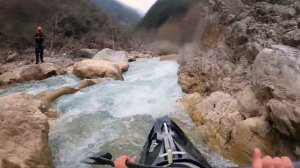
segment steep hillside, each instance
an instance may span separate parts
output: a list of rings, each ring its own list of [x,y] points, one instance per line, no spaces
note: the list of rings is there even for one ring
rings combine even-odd
[[[107,39],[111,39],[114,36],[120,36],[116,38],[123,38],[121,27],[112,21],[108,15],[101,9],[97,7],[89,0],[54,0],[46,2],[42,0],[14,0],[8,1],[4,0],[0,0],[0,47],[5,48],[15,48],[19,49],[26,48],[33,45],[33,39],[32,39],[36,26],[39,25],[43,26],[46,37],[46,45],[49,46],[54,36],[55,37],[54,46],[62,47],[71,42],[77,41],[84,45],[95,44],[95,43],[100,44]]]
[[[172,32],[173,36],[185,32],[179,37],[193,36],[192,40],[179,51],[179,82],[185,92],[193,94],[190,98],[192,99],[188,111],[196,124],[201,125],[201,129],[205,132],[204,137],[212,148],[237,163],[246,164],[251,163],[253,148],[258,147],[266,154],[273,156],[282,156],[286,155],[295,160],[300,159],[299,133],[300,123],[299,113],[300,101],[299,91],[300,87],[300,50],[299,30],[300,4],[298,0],[285,1],[281,0],[269,0],[265,1],[259,0],[212,0],[208,1],[203,0],[188,13],[180,22],[162,26],[160,32],[165,27],[165,32]],[[193,31],[182,30],[182,28],[189,29]],[[192,23],[191,18],[196,18]]]
[[[191,7],[196,4],[199,0],[158,0],[150,9],[145,16],[141,22],[140,22],[138,27],[141,28],[148,29],[157,28],[166,22],[168,19],[173,18],[177,18],[184,15],[189,9]]]
[[[129,24],[129,25],[138,23],[141,19],[141,17],[137,12],[130,8],[125,6],[114,0],[92,0],[94,3],[98,5],[115,18],[119,21],[125,24]]]

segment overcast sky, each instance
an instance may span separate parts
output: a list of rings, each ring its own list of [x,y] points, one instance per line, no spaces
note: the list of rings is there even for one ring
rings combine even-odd
[[[118,0],[116,1],[122,2],[122,3],[131,7],[137,10],[140,14],[144,15],[155,2],[157,0]]]

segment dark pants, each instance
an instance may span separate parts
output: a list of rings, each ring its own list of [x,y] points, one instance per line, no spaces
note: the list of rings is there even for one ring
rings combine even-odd
[[[39,58],[41,61],[41,62],[45,62],[43,60],[43,53],[44,47],[42,46],[36,46],[35,50],[36,60],[36,64],[40,63],[39,62]]]

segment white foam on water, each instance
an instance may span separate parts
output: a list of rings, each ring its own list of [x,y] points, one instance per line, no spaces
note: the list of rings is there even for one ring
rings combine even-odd
[[[117,153],[126,152],[136,152],[141,150],[147,133],[151,129],[152,121],[142,119],[134,120],[135,116],[146,116],[154,118],[167,115],[176,110],[176,100],[182,96],[182,92],[177,82],[177,74],[178,64],[172,61],[160,62],[159,59],[149,59],[131,63],[129,71],[124,75],[125,81],[110,81],[92,86],[72,95],[67,95],[60,98],[54,103],[62,114],[59,119],[51,122],[51,128],[50,139],[53,155],[55,159],[55,165],[57,168],[74,167],[86,167],[78,161],[92,152],[99,151],[99,148],[106,148],[112,144],[117,144],[109,148]],[[141,121],[142,125],[135,124]],[[130,137],[136,137],[134,140]]]
[[[51,150],[54,160],[54,164],[56,168],[87,168],[91,166],[80,163],[81,160],[92,154],[100,151],[105,152],[110,152],[116,156],[123,154],[134,155],[139,155],[146,140],[147,135],[151,128],[156,118],[171,114],[184,123],[185,129],[194,127],[189,117],[184,114],[181,106],[175,102],[184,95],[177,81],[178,79],[177,75],[178,65],[175,61],[166,61],[160,62],[158,58],[152,59],[145,59],[130,63],[129,71],[124,74],[124,81],[109,81],[86,88],[74,94],[63,96],[55,101],[55,105],[61,113],[60,117],[55,120],[50,120],[50,132],[49,137]],[[53,77],[40,81],[17,85],[8,89],[0,90],[0,95],[6,95],[22,91],[31,94],[36,94],[45,90],[52,90],[57,89],[63,86],[75,86],[79,84],[79,79],[72,75],[66,75]],[[227,161],[218,156],[213,153],[207,152],[207,147],[199,146],[199,149],[207,156],[214,166],[223,165],[227,165]]]
[[[53,146],[52,148],[52,152],[54,155],[55,160],[54,161],[56,167],[70,168],[77,167],[90,167],[80,163],[80,161],[85,159],[85,158],[93,153],[97,152],[103,144],[110,142],[118,138],[120,134],[123,129],[125,124],[121,127],[113,122],[115,121],[109,120],[104,121],[99,119],[99,122],[95,120],[85,119],[77,119],[73,124],[77,125],[70,125],[60,130],[55,130],[51,132],[50,136],[50,140]],[[77,130],[73,128],[77,126]],[[95,128],[98,131],[94,131]]]
[[[151,59],[141,60],[131,63],[129,70],[124,76],[125,81],[109,81],[86,88],[80,92],[70,95],[66,95],[58,99],[55,103],[58,109],[62,113],[58,120],[51,121],[50,142],[54,159],[55,168],[84,168],[89,166],[80,163],[81,160],[91,154],[99,151],[106,152],[111,152],[115,157],[122,154],[133,155],[139,155],[146,140],[147,135],[151,128],[156,118],[182,110],[176,101],[183,96],[180,86],[177,82],[178,78],[177,76],[178,64],[173,61],[165,61],[161,62],[157,59]]]
[[[18,92],[26,92],[34,95],[40,92],[47,90],[54,90],[60,88],[64,86],[77,86],[75,85],[79,84],[79,79],[73,75],[58,75],[60,76],[55,76],[48,78],[44,80],[38,81],[31,81],[24,84],[24,83],[2,90],[0,90],[0,95],[9,95]]]
[[[84,114],[95,113],[103,111],[107,112],[116,118],[122,118],[137,115],[150,115],[156,118],[171,113],[175,109],[176,99],[182,96],[182,93],[180,87],[177,83],[177,72],[178,66],[176,62],[159,62],[159,60],[154,59],[152,60],[143,61],[132,63],[129,71],[125,75],[125,81],[113,81],[100,84],[93,86],[73,95],[65,96],[57,101],[57,107],[65,113],[61,120],[65,118],[73,116],[74,117]]]

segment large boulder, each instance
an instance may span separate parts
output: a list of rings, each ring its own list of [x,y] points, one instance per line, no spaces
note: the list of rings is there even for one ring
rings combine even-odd
[[[287,45],[298,47],[300,43],[299,37],[299,5],[280,5],[290,0],[241,0],[249,4],[240,12],[231,10],[235,17],[231,19],[232,23],[226,22],[226,29],[211,33],[209,29],[213,27],[222,27],[223,20],[218,16],[224,14],[230,5],[230,0],[217,1],[209,2],[216,12],[209,13],[206,15],[220,19],[204,30],[210,41],[206,41],[205,37],[199,41],[200,48],[195,51],[189,50],[183,54],[179,53],[180,58],[179,81],[184,91],[190,93],[197,92],[203,95],[211,95],[207,97],[200,96],[196,103],[192,103],[192,107],[188,106],[189,110],[194,111],[191,116],[201,129],[205,130],[207,141],[216,149],[230,158],[239,162],[248,162],[254,147],[260,147],[267,154],[290,154],[299,153],[299,128],[300,109],[300,52],[296,48],[280,45],[273,46],[282,42]],[[221,102],[229,99],[221,95],[212,99],[215,91],[222,91],[231,95],[232,104],[240,118],[235,121],[229,114],[236,114],[228,109],[229,103],[218,103],[215,99]],[[209,108],[218,106],[223,107],[216,110]],[[209,47],[205,48],[205,42],[210,42]],[[220,38],[212,39],[217,34]],[[224,125],[224,120],[230,126]],[[222,47],[217,43],[223,43]]]
[[[56,65],[52,63],[42,63],[44,64],[40,64],[39,67],[41,70],[44,77],[42,78],[47,78],[52,76],[66,74],[67,72],[67,71]]]
[[[232,50],[223,44],[225,43],[219,43],[215,49],[208,52],[194,51],[188,48],[187,48],[185,52],[180,53],[180,57],[186,57],[182,60],[180,59],[177,61],[182,62],[183,66],[180,67],[178,72],[179,74],[179,82],[181,85],[184,92],[191,93],[195,92],[202,93],[209,93],[220,90],[225,90],[231,93],[235,92],[242,89],[250,84],[249,77],[251,73],[251,68],[247,66],[248,62],[246,58],[242,57],[240,64],[235,64],[231,62],[232,58]],[[186,54],[184,53],[189,52],[195,52],[195,56]]]
[[[186,95],[183,99],[180,100],[180,104],[184,107],[192,119],[193,121],[196,126],[203,125],[203,118],[201,114],[201,113],[198,112],[197,109],[196,105],[198,104],[200,100],[203,100],[203,98],[199,93],[195,92],[196,93]]]
[[[298,141],[300,141],[300,136],[299,138],[300,130],[300,101],[296,102],[291,102],[283,100],[282,101],[274,99],[273,99],[269,101],[268,105],[270,109],[270,117],[276,129],[280,131],[283,134],[289,137],[291,137],[297,140]]]
[[[300,51],[294,48],[286,46],[281,45],[273,46],[273,49],[267,48],[263,49],[257,57],[254,63],[253,68],[253,83],[257,89],[267,89],[271,92],[271,96],[276,97],[282,99],[286,99],[294,101],[295,100],[300,99]]]
[[[262,116],[262,110],[263,106],[260,102],[259,99],[256,98],[256,95],[251,87],[247,86],[249,87],[246,87],[241,91],[237,93],[237,99],[238,99],[241,110],[240,111],[242,115],[246,118],[253,117]]]
[[[296,150],[297,145],[293,144],[299,142],[300,118],[300,112],[299,108],[300,104],[300,51],[294,48],[288,46],[280,45],[276,45],[271,48],[266,48],[262,50],[258,56],[257,56],[253,65],[253,75],[252,82],[256,91],[261,102],[265,104],[268,110],[266,115],[269,117],[273,127],[282,135],[286,137],[285,139],[290,139],[290,144],[295,145],[290,149]]]
[[[25,168],[30,167],[52,168],[52,161],[50,149],[48,145],[48,139],[49,127],[48,123],[47,118],[42,112],[45,106],[43,102],[39,100],[35,99],[31,95],[24,93],[18,93],[8,96],[0,97],[0,123],[0,167],[20,167]]]
[[[258,147],[266,154],[274,155],[277,153],[281,153],[293,157],[292,152],[295,147],[295,143],[285,138],[278,137],[272,128],[266,116],[261,116],[244,119],[243,113],[244,114],[239,106],[239,101],[230,95],[222,92],[213,92],[210,96],[204,97],[197,93],[188,96],[180,102],[186,107],[188,113],[196,124],[204,133],[202,138],[214,149],[223,155],[239,164],[249,164],[251,160],[251,156],[254,148]]]
[[[239,111],[238,101],[228,94],[221,92],[214,92],[208,97],[204,97],[196,93],[187,97],[183,101],[183,103],[188,105],[187,111],[193,120],[199,127],[204,133],[203,139],[208,142],[211,147],[221,153],[227,156],[231,156],[227,153],[231,152],[226,149],[229,142],[231,138],[231,132],[233,131],[234,127],[238,122],[243,121],[243,118]]]
[[[13,69],[13,70],[0,75],[0,85],[6,85],[11,84],[17,82],[22,82],[34,80],[40,80],[45,79],[52,76],[56,75],[63,74],[66,72],[59,67],[51,63],[44,63],[46,64],[34,65],[27,65]]]
[[[104,60],[112,62],[116,62],[127,61],[127,59],[128,53],[125,51],[115,51],[108,48],[104,49],[97,53],[93,58],[95,60]]]
[[[282,38],[282,42],[283,44],[291,46],[296,47],[300,46],[300,30],[298,29],[297,29],[286,33]]]
[[[99,50],[97,49],[82,49],[74,51],[74,53],[73,53],[75,57],[90,58],[94,57],[97,53]]]
[[[275,142],[276,137],[272,133],[271,127],[269,123],[265,117],[256,117],[252,118],[249,118],[243,121],[238,122],[233,128],[231,134],[230,138],[228,139],[227,150],[229,156],[228,157],[234,160],[239,163],[251,163],[252,155],[254,148],[260,148],[263,153],[270,155],[276,155],[276,150],[279,145],[277,147],[276,140]],[[286,147],[287,148],[288,144]]]
[[[45,102],[50,103],[56,99],[64,95],[68,94],[72,94],[80,90],[70,87],[66,86],[64,87],[63,87],[53,91],[44,91],[36,95],[35,97]]]
[[[112,62],[119,66],[119,67],[123,73],[127,71],[129,67],[129,62],[127,61],[133,61],[136,59],[131,58],[126,51],[115,51],[108,48],[106,48],[97,53],[93,58],[93,60],[103,60]]]
[[[198,98],[194,96],[188,98],[197,102],[193,105],[194,108],[188,110],[189,113],[194,121],[198,125],[202,125],[208,139],[208,141],[215,143],[218,142],[217,144],[224,145],[229,137],[234,125],[239,122],[243,120],[243,118],[239,111],[238,101],[228,94],[221,92],[214,92],[208,97],[203,97],[199,95]]]
[[[221,92],[213,92],[209,97],[205,98],[196,105],[196,111],[202,119],[202,125],[204,125],[208,139],[213,139],[213,141],[217,141],[224,146],[229,137],[234,125],[239,121],[243,120],[243,118],[239,111],[238,101],[228,94]]]
[[[115,63],[113,64],[117,65],[122,72],[127,72],[129,68],[129,63],[127,61],[123,61],[121,62]]]
[[[201,93],[205,93],[207,90],[207,86],[205,82],[200,78],[190,75],[190,73],[186,70],[184,68],[180,68],[179,71],[179,77],[178,75],[179,80],[178,81],[181,86],[182,90],[187,93],[192,93],[196,92]]]
[[[117,80],[123,80],[122,71],[122,70],[119,65],[108,61],[102,60],[96,60],[89,59],[78,62],[74,66],[73,73],[77,76],[83,79],[86,78],[90,79],[90,78],[109,77],[110,77]]]

